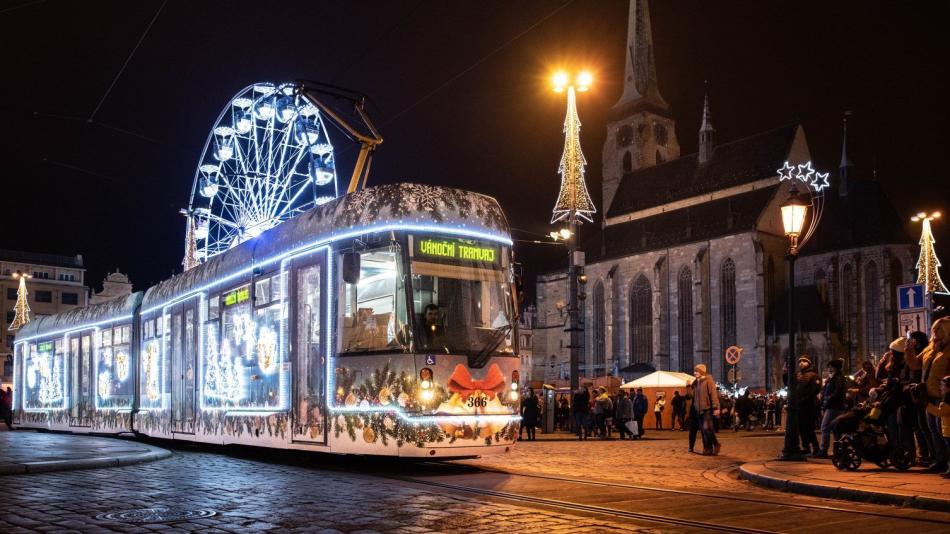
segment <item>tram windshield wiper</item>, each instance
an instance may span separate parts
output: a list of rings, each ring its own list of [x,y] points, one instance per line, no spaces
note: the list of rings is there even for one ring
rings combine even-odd
[[[477,368],[483,367],[491,356],[505,339],[512,327],[509,323],[492,331],[493,339],[485,345],[483,349],[477,353],[468,357],[468,363],[470,367]]]

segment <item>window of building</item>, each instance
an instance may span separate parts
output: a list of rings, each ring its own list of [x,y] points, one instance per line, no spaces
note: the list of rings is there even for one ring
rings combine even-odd
[[[842,325],[844,326],[844,338],[848,343],[851,348],[855,340],[856,320],[856,314],[854,308],[855,304],[853,292],[854,288],[854,273],[852,265],[848,264],[842,269],[841,300]],[[849,368],[854,369],[855,365],[853,350],[849,347]]]
[[[872,261],[865,266],[865,286],[867,309],[866,320],[867,318],[867,349],[871,354],[878,355],[882,352],[884,342],[881,329],[882,315],[880,293],[880,282],[879,271],[876,263]]]
[[[826,274],[823,269],[818,269],[814,274],[814,284],[819,294],[822,303],[828,304],[828,286]]]
[[[14,287],[8,287],[7,290],[7,299],[10,300],[16,300],[17,298],[18,288]]]
[[[64,292],[61,294],[62,304],[67,305],[78,305],[78,293]]]
[[[15,342],[15,335],[6,335],[6,345],[11,348],[14,346]]]
[[[50,273],[45,271],[33,271],[33,278],[38,279],[50,279]]]
[[[677,284],[678,316],[679,362],[679,369],[683,372],[692,373],[694,364],[693,353],[693,319],[692,296],[692,274],[689,266],[684,266],[679,272]]]
[[[720,300],[720,306],[722,333],[722,345],[723,349],[730,346],[736,345],[737,341],[736,306],[736,275],[734,262],[728,257],[723,263],[721,269]],[[723,369],[725,374],[725,365]]]
[[[6,312],[6,321],[8,324],[13,322],[13,321],[15,317],[15,310],[11,310]]]
[[[895,258],[890,262],[890,274],[889,278],[890,282],[890,288],[886,294],[893,296],[890,298],[895,298],[897,294],[897,287],[903,283],[903,265],[901,261]],[[893,337],[902,334],[898,321],[898,316],[895,312],[891,314],[891,323],[892,335],[886,337]]]
[[[622,163],[622,173],[628,173],[632,171],[632,157],[630,152],[626,151],[623,156]]]
[[[652,291],[649,281],[642,273],[636,280],[631,289],[630,304],[630,326],[632,363],[652,363]]]
[[[52,292],[47,290],[39,290],[34,293],[34,298],[35,302],[52,303]]]
[[[75,281],[76,277],[74,273],[59,273],[59,280],[64,281]]]
[[[615,274],[612,284],[612,329],[611,333],[612,341],[612,354],[613,360],[618,362],[622,361],[622,351],[624,346],[622,322],[624,313],[624,300],[622,294],[622,289],[623,285],[619,277],[619,274]]]
[[[602,282],[598,281],[594,288],[592,301],[593,327],[592,333],[593,337],[593,356],[594,372],[595,376],[606,374],[606,355],[605,351],[606,335],[606,319],[604,287]]]

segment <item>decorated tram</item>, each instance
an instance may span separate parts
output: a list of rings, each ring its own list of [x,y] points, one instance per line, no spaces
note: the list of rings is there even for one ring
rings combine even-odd
[[[21,427],[84,433],[135,433],[156,438],[332,452],[417,457],[462,457],[504,452],[513,444],[517,432],[520,382],[509,228],[496,200],[476,193],[426,185],[396,184],[365,189],[319,205],[179,275],[131,296],[31,321],[18,332],[15,348],[15,417]]]

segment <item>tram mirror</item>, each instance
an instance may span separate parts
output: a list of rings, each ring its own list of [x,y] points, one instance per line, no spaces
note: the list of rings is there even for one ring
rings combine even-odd
[[[342,275],[343,281],[349,284],[355,284],[359,281],[361,266],[360,259],[360,254],[356,252],[344,252],[342,255]]]

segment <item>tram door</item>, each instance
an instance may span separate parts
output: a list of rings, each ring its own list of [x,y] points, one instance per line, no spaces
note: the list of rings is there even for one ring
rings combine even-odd
[[[92,383],[92,359],[91,334],[87,332],[81,335],[72,335],[68,338],[69,346],[70,378],[70,426],[77,427],[91,427],[92,401],[93,388]]]
[[[170,329],[171,335],[170,345],[171,357],[171,415],[172,433],[194,433],[196,392],[195,388],[197,341],[197,316],[196,301],[193,299],[185,303],[174,306],[170,309],[171,325]]]
[[[291,352],[294,364],[293,373],[294,379],[293,440],[314,443],[326,443],[326,395],[325,352],[323,342],[326,327],[324,323],[325,309],[322,302],[325,284],[325,255],[323,251],[294,260],[292,268],[291,301],[292,307]]]

